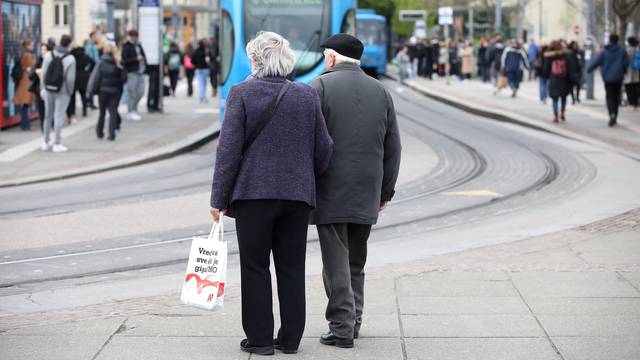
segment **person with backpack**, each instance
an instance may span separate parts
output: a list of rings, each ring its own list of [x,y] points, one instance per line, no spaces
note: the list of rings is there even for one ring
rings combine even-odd
[[[144,50],[138,41],[139,37],[139,32],[135,29],[131,29],[128,33],[128,39],[123,46],[122,51],[122,64],[127,73],[127,98],[128,112],[127,119],[134,121],[138,121],[142,119],[138,111],[138,105],[145,92],[145,76],[147,69],[146,56]]]
[[[493,85],[497,87],[498,79],[501,75],[500,71],[501,61],[502,54],[504,50],[504,46],[502,42],[501,34],[496,34],[492,43],[489,47],[486,52],[486,62],[490,69],[491,80]]]
[[[571,83],[568,57],[561,42],[556,40],[551,42],[548,50],[544,52],[543,69],[543,76],[548,79],[548,93],[552,100],[553,118],[553,123],[558,123],[558,116],[560,113],[560,120],[565,121],[566,100],[571,91]],[[558,107],[560,101],[560,110]]]
[[[126,74],[121,67],[117,54],[117,49],[112,44],[108,44],[103,47],[103,54],[100,61],[91,75],[88,86],[89,92],[92,95],[97,94],[99,98],[99,115],[95,133],[100,140],[104,137],[104,131],[105,115],[108,110],[109,113],[108,140],[115,141],[119,117],[117,109],[126,79]]]
[[[184,54],[183,59],[183,64],[187,81],[188,89],[187,93],[190,98],[193,94],[193,81],[195,74],[195,66],[192,61],[194,50],[192,44],[187,44]]]
[[[22,42],[22,52],[19,59],[14,66],[11,72],[11,76],[15,84],[16,89],[13,102],[19,109],[21,119],[20,123],[20,127],[23,131],[27,131],[31,130],[31,122],[29,116],[29,110],[35,99],[34,94],[28,90],[32,81],[29,78],[29,74],[35,65],[35,58],[33,54],[33,40],[27,39]]]
[[[45,102],[45,121],[43,133],[44,142],[41,146],[41,151],[47,151],[51,150],[56,153],[65,152],[69,150],[62,144],[61,131],[64,124],[65,112],[74,89],[76,74],[75,58],[69,54],[69,47],[72,41],[71,37],[65,34],[61,37],[60,44],[52,51],[45,56],[42,67],[44,76],[44,85],[43,89]],[[53,125],[55,132],[55,138],[53,142],[50,142],[50,132]]]
[[[630,61],[627,53],[618,43],[620,37],[616,34],[609,35],[609,43],[600,53],[589,66],[588,71],[589,73],[593,72],[596,68],[601,67],[601,73],[604,81],[606,94],[606,99],[609,116],[609,126],[612,127],[616,125],[617,121],[618,109],[621,99],[621,93],[624,76]]]
[[[171,41],[169,51],[165,55],[164,62],[167,66],[170,83],[171,94],[174,98],[177,85],[179,75],[183,60],[183,56],[178,47],[177,43]]]
[[[624,82],[628,101],[630,106],[632,106],[634,111],[638,110],[640,99],[640,48],[638,39],[634,37],[629,37],[627,40],[628,45],[627,52],[629,58],[630,64],[625,75]]]
[[[80,95],[82,106],[82,116],[85,117],[87,116],[88,101],[86,93],[88,80],[95,65],[94,60],[85,53],[84,47],[79,46],[71,50],[70,53],[76,60],[76,75],[75,88],[70,100],[67,110],[67,115],[70,123],[78,122],[75,117],[76,111],[76,92]]]
[[[502,53],[501,60],[501,67],[502,71],[507,77],[509,86],[512,90],[512,96],[514,99],[517,95],[517,92],[519,88],[520,82],[523,77],[523,69],[529,69],[528,56],[520,41],[514,39],[511,46],[510,46]]]

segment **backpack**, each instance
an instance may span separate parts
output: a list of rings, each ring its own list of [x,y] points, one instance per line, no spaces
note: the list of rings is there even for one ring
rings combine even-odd
[[[636,49],[635,52],[635,54],[631,64],[631,67],[636,70],[640,70],[640,49]]]
[[[23,75],[23,69],[19,58],[18,57],[15,61],[15,62],[10,75],[13,80],[14,84],[18,85]]]
[[[52,92],[59,92],[64,84],[65,78],[64,68],[63,61],[65,57],[69,55],[68,53],[62,56],[56,56],[52,51],[52,60],[44,76],[44,82],[46,90]]]
[[[180,55],[181,54],[173,52],[175,53],[170,53],[168,64],[169,70],[173,71],[177,71],[180,69],[181,63]]]
[[[567,75],[567,62],[565,58],[564,57],[562,58],[556,59],[552,61],[551,68],[551,74],[557,77],[566,77]]]

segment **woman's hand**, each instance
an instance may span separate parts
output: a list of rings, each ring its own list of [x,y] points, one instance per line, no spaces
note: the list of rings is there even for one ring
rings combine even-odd
[[[223,216],[226,211],[226,209],[223,209],[211,208],[210,211],[211,214],[214,222],[219,222],[221,216]]]

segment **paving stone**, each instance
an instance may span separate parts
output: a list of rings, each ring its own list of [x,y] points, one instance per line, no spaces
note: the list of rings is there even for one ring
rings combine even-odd
[[[544,336],[543,332],[535,320],[532,315],[402,315],[402,322],[405,337],[529,337]]]
[[[550,336],[592,336],[596,337],[629,336],[635,336],[640,340],[640,316],[622,316],[618,315],[614,316],[594,316],[582,315],[570,316],[540,315],[538,318]]]
[[[619,274],[629,282],[637,289],[640,289],[640,272],[630,273],[632,272],[623,272]]]
[[[426,339],[405,339],[408,360],[515,360],[556,360],[561,358],[555,352],[546,338],[455,338],[442,338],[436,339],[432,338]]]
[[[88,321],[73,322],[51,325],[40,325],[8,330],[5,334],[9,335],[30,336],[62,335],[75,336],[82,336],[88,334],[92,336],[109,336],[117,330],[123,322],[125,318],[117,317],[100,319],[92,319]]]
[[[532,297],[640,297],[640,293],[626,282],[618,278],[617,273],[605,272],[592,272],[588,273],[580,272],[529,272],[525,273],[513,273],[512,278],[516,286],[521,292],[525,298]]]
[[[79,336],[53,335],[36,335],[32,336],[14,335],[0,335],[0,359],[7,360],[38,360],[42,359],[53,360],[90,359],[98,352],[101,347],[107,340],[109,336]]]
[[[317,338],[303,338],[297,355],[287,355],[277,351],[274,359],[286,359],[290,360],[293,358],[303,360],[383,360],[403,360],[401,344],[399,339],[380,338],[372,339],[359,339],[355,341],[354,348],[350,349],[341,349],[331,346],[322,345]]]
[[[397,314],[390,315],[370,314],[365,313],[363,317],[363,323],[360,334],[362,338],[371,337],[400,337]],[[328,332],[328,324],[324,317],[316,316],[307,317],[304,337],[317,338],[323,333]],[[276,330],[278,327],[279,322],[276,323]]]
[[[469,315],[474,314],[516,314],[525,315],[529,314],[529,310],[522,300],[518,297],[430,297],[408,296],[399,296],[400,310],[402,314],[423,314],[427,315],[434,314],[465,314]]]
[[[420,279],[436,281],[507,281],[510,279],[508,273],[504,272],[489,272],[467,271],[431,271],[415,276],[405,276],[400,279]]]
[[[449,281],[445,280],[439,281],[425,279],[421,277],[411,277],[407,278],[402,278],[398,280],[398,291],[400,296],[417,296],[442,297],[517,297],[518,295],[510,281],[478,281],[474,280],[464,281]]]
[[[125,359],[146,360],[193,360],[197,359],[208,360],[220,359],[231,360],[241,360],[249,359],[249,354],[241,351],[239,345],[241,338],[188,337],[127,337],[115,336],[95,360],[121,360]]]
[[[146,315],[130,317],[126,324],[127,328],[121,335],[134,337],[145,336],[171,337],[178,336],[244,336],[241,321],[239,314],[231,316],[221,313],[214,312],[206,316],[164,316]]]
[[[550,298],[532,297],[527,299],[527,302],[536,315],[617,315],[640,316],[640,298]]]
[[[636,360],[640,359],[640,342],[637,337],[617,337],[613,338],[603,337],[596,338],[590,337],[552,337],[552,340],[556,345],[566,360]]]
[[[600,238],[592,241],[577,244],[571,247],[579,253],[580,257],[593,264],[610,265],[640,264],[640,240],[636,233],[626,232],[620,232],[607,235],[603,235],[604,239]]]

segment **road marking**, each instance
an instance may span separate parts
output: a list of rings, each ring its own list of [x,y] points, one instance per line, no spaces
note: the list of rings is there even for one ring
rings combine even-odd
[[[503,195],[498,193],[486,190],[470,190],[468,191],[444,192],[442,194],[442,195],[451,196],[471,196],[492,197],[502,197]]]

